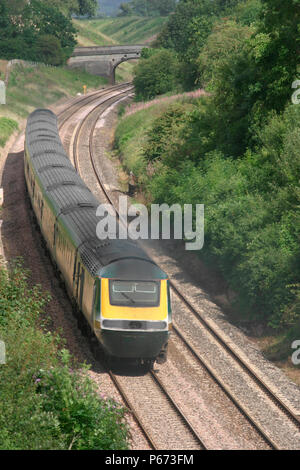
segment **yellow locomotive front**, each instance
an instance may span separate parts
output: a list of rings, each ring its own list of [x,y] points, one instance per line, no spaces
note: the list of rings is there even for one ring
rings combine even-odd
[[[110,356],[135,359],[143,361],[153,361],[164,362],[166,358],[167,347],[171,325],[171,307],[169,287],[169,283],[164,272],[154,264],[143,260],[128,259],[119,261],[105,268],[101,274],[101,284],[99,300],[99,313],[98,318],[99,338],[105,350]]]

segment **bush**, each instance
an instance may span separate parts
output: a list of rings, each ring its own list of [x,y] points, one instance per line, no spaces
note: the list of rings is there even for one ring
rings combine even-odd
[[[147,134],[147,143],[144,149],[144,154],[146,159],[151,162],[159,158],[164,162],[175,154],[177,156],[178,147],[180,130],[183,126],[185,122],[186,114],[185,106],[179,103],[169,105],[169,108],[156,119]],[[171,166],[169,161],[168,164]]]
[[[145,100],[150,99],[158,95],[163,94],[175,89],[178,83],[178,61],[175,53],[167,50],[159,50],[156,54],[152,55],[147,59],[141,59],[134,70],[134,78],[133,82],[136,89],[137,100]]]
[[[216,148],[216,143],[215,134],[213,131],[214,119],[214,115],[211,109],[211,103],[209,99],[201,98],[197,101],[194,99],[190,102],[186,100],[169,105],[165,111],[161,113],[153,123],[146,135],[148,140],[144,146],[144,156],[149,162],[159,158],[166,164],[171,167],[178,167],[183,161],[188,159],[197,163],[201,161],[206,153]]]
[[[63,342],[57,335],[46,331],[43,326],[47,323],[44,311],[49,297],[42,292],[39,286],[30,288],[28,284],[28,273],[22,266],[19,260],[12,267],[9,274],[0,266],[0,339],[6,343],[6,365],[0,365],[0,450],[32,449],[127,449],[127,428],[124,422],[124,410],[111,400],[105,400],[96,393],[93,383],[87,376],[87,367],[76,365],[65,348],[60,352]]]
[[[289,105],[283,115],[271,114],[268,122],[256,135],[257,147],[255,151],[248,150],[241,158],[226,158],[222,152],[210,149],[215,146],[211,116],[210,99],[207,103],[200,101],[192,103],[178,103],[170,105],[158,116],[146,125],[139,125],[140,112],[123,120],[118,131],[119,143],[123,142],[122,130],[127,129],[130,121],[133,132],[126,132],[126,147],[131,149],[132,141],[138,136],[139,145],[143,150],[137,157],[138,161],[148,161],[152,166],[152,176],[142,180],[154,203],[205,204],[205,245],[202,255],[217,263],[231,286],[238,294],[238,305],[239,316],[251,320],[256,319],[278,328],[288,325],[293,312],[298,311],[295,305],[297,294],[286,286],[299,283],[300,271],[300,223],[299,214],[294,209],[300,205],[298,177],[300,170],[299,146],[300,142],[300,107]]]
[[[106,450],[127,450],[127,427],[124,422],[124,409],[114,401],[109,399],[105,400],[100,398],[96,391],[94,383],[85,375],[86,369],[80,370],[70,370],[71,359],[67,350],[61,351],[62,366],[45,371],[39,371],[35,377],[35,382],[42,401],[42,408],[49,416],[55,416],[59,426],[59,430],[64,439],[65,445],[68,449],[79,450],[89,449]]]

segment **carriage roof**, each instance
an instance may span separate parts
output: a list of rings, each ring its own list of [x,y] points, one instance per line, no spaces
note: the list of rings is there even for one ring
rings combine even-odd
[[[99,202],[85,184],[71,163],[62,145],[58,132],[56,115],[52,111],[44,109],[37,109],[28,118],[26,130],[26,146],[33,168],[41,186],[42,192],[49,202],[56,217],[61,223],[79,252],[83,262],[89,271],[94,275],[101,273],[116,273],[118,268],[121,276],[127,277],[133,274],[144,276],[145,279],[151,278],[166,278],[165,273],[158,268],[141,248],[134,241],[114,239],[100,240],[96,234],[96,228],[100,219],[95,215]],[[110,263],[112,269],[105,269]],[[134,264],[131,258],[135,258]]]

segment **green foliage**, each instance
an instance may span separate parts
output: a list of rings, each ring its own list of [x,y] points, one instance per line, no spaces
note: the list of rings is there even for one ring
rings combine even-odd
[[[215,29],[209,37],[197,61],[199,68],[199,80],[207,86],[208,90],[212,92],[211,104],[211,112],[214,117],[213,126],[216,140],[215,144],[225,155],[238,156],[244,152],[252,137],[252,130],[251,123],[255,123],[255,110],[254,103],[257,90],[256,86],[250,84],[255,81],[256,71],[250,57],[248,42],[251,32],[250,28],[229,21],[224,23],[217,24]]]
[[[29,287],[28,274],[19,259],[11,268],[9,273],[0,266],[0,337],[6,347],[6,365],[0,365],[0,450],[75,449],[127,449],[127,427],[124,423],[124,410],[112,400],[101,398],[96,392],[93,384],[87,374],[87,367],[74,365],[69,353],[63,349],[59,352],[62,346],[62,341],[58,336],[45,330],[47,317],[44,312],[49,299],[42,291],[40,286]]]
[[[129,3],[121,3],[119,7],[119,11],[118,16],[131,16],[133,13],[131,6]]]
[[[175,89],[178,83],[178,63],[176,55],[171,51],[165,50],[161,50],[147,59],[141,59],[135,68],[134,73],[134,78],[133,82],[135,86],[137,98],[138,100],[145,99],[150,99],[158,95],[166,93]]]
[[[290,87],[297,74],[297,68],[299,63],[300,25],[300,0],[289,0],[282,2],[279,0],[262,0],[263,9],[262,12],[262,22],[257,35],[253,40],[254,58],[257,69],[261,92],[259,96],[260,100],[264,101],[264,105],[271,109],[282,110],[287,102],[290,98]]]
[[[225,85],[224,69],[231,67],[233,57],[241,53],[245,44],[253,32],[250,28],[237,23],[231,20],[225,20],[215,24],[213,30],[202,49],[197,61],[199,67],[198,71],[201,82],[205,89],[220,94]]]
[[[187,102],[179,102],[169,106],[166,111],[159,116],[153,123],[150,129],[147,133],[147,141],[143,149],[144,155],[147,161],[153,162],[159,159],[165,164],[171,168],[179,167],[184,160],[191,160],[199,158],[199,136],[197,132],[196,143],[193,135],[192,124],[194,117],[195,107]],[[189,132],[189,138],[186,137]]]
[[[147,144],[144,149],[144,154],[147,160],[151,162],[160,158],[165,162],[166,153],[169,153],[168,148],[170,144],[175,146],[173,149],[173,154],[176,147],[176,135],[179,133],[178,128],[184,121],[185,116],[181,105],[177,104],[169,106],[168,110],[155,120],[148,134]]]
[[[9,10],[5,0],[0,6],[0,57],[6,59],[11,59],[15,58],[36,61],[43,61],[56,65],[66,61],[70,56],[76,44],[75,35],[76,31],[69,18],[65,17],[57,8],[37,0],[32,0],[30,3],[26,4],[22,10],[20,15],[16,16]],[[52,40],[47,48],[45,37]]]
[[[76,370],[71,369],[71,359],[67,350],[61,350],[61,356],[62,366],[45,371],[41,370],[35,375],[35,381],[42,403],[42,408],[46,413],[56,417],[59,424],[59,431],[63,436],[68,449],[79,450],[127,450],[127,427],[124,422],[124,409],[111,399],[104,400],[98,397],[94,383],[86,376],[87,368]]]
[[[40,58],[40,62],[43,62],[47,64],[55,65],[55,66],[63,64],[63,54],[61,44],[59,40],[54,36],[49,35],[39,36],[36,46],[38,57]]]
[[[262,8],[261,0],[246,0],[248,1],[238,3],[238,4],[233,10],[231,16],[238,22],[245,26],[250,26],[258,23]]]
[[[293,83],[299,69],[299,26],[300,0],[242,0],[238,1],[200,0],[181,0],[165,25],[155,45],[176,53],[177,62],[176,87],[191,88],[202,85],[211,95],[193,102],[179,102],[161,110],[159,116],[147,108],[152,118],[139,127],[139,118],[144,120],[144,110],[122,120],[118,132],[119,149],[128,156],[123,161],[130,169],[131,161],[126,148],[135,156],[134,164],[148,198],[157,203],[205,204],[205,246],[201,256],[219,266],[230,285],[237,293],[236,311],[239,318],[259,320],[279,330],[292,328],[274,349],[274,357],[291,351],[288,342],[299,329],[300,225],[299,155],[300,139],[300,106],[290,104]],[[143,77],[146,89],[152,67],[154,79],[159,82],[161,64],[153,50],[149,50],[142,61],[143,71],[139,84],[139,97],[154,97],[155,85],[151,82],[151,93],[143,95]],[[125,133],[134,122],[138,128]],[[122,143],[126,135],[126,145]]]
[[[78,6],[75,12],[79,15],[83,16],[85,15],[89,17],[95,16],[96,10],[98,6],[98,4],[97,0],[78,0]]]
[[[4,147],[8,139],[14,131],[14,130],[18,129],[18,123],[15,121],[9,118],[4,117],[0,117],[0,147]]]
[[[208,37],[212,30],[214,24],[219,18],[223,18],[230,10],[238,4],[238,0],[227,1],[213,0],[187,0],[178,2],[174,13],[169,18],[158,38],[156,43],[158,47],[170,48],[176,51],[179,55],[182,66],[182,72],[181,76],[182,84],[188,89],[193,88],[199,81],[197,66],[197,58]]]
[[[173,104],[144,128],[144,139],[140,135],[138,144],[143,150],[140,157],[150,162],[152,166],[152,176],[144,181],[147,190],[155,203],[205,204],[205,245],[203,256],[213,258],[223,272],[231,287],[239,294],[237,306],[241,315],[248,319],[259,319],[268,323],[275,328],[282,327],[298,315],[295,301],[297,294],[286,286],[298,283],[300,273],[300,251],[299,247],[300,229],[300,214],[295,209],[300,207],[300,196],[298,178],[300,171],[299,145],[300,133],[300,107],[290,105],[282,116],[272,115],[262,130],[256,135],[257,147],[255,151],[248,151],[239,159],[225,158],[222,152],[212,151],[214,136],[207,131],[213,124],[204,118],[211,115],[210,105],[200,101],[193,103]],[[122,142],[122,129],[126,129],[126,120],[131,122],[132,131],[142,117],[137,114],[124,119],[118,133],[119,142]],[[139,134],[135,131],[127,134],[126,145],[133,153],[132,141]]]
[[[98,4],[97,0],[52,0],[52,5],[59,9],[64,15],[71,17],[73,14],[81,16],[86,16],[90,17],[95,16],[96,11]],[[40,0],[46,3],[50,3],[46,0]]]

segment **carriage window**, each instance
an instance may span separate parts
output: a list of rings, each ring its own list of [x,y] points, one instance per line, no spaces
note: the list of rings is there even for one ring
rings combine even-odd
[[[138,307],[151,307],[159,305],[160,295],[160,283],[152,281],[148,282],[122,281],[114,280],[110,280],[110,301],[111,305],[127,306]]]

